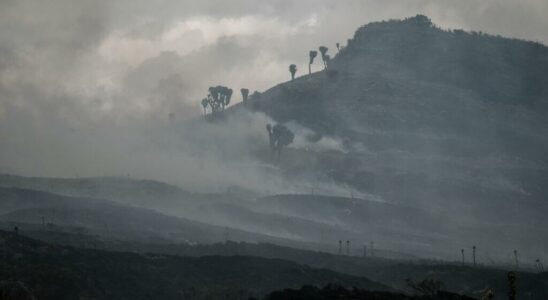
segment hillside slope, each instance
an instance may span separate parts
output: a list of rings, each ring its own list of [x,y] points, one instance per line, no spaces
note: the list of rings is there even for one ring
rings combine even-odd
[[[281,122],[295,121],[323,135],[332,135],[354,144],[361,143],[369,154],[375,154],[375,161],[367,160],[368,170],[358,178],[350,178],[352,183],[368,190],[375,190],[407,179],[416,181],[401,184],[411,190],[415,184],[422,188],[435,184],[442,189],[445,179],[467,183],[477,180],[485,188],[502,189],[506,192],[535,199],[546,197],[548,193],[543,184],[548,178],[548,159],[545,155],[548,145],[548,47],[535,43],[456,31],[443,31],[418,15],[412,19],[369,24],[359,29],[349,43],[331,62],[329,69],[276,86],[255,98],[251,107],[264,112]],[[409,178],[414,172],[423,173],[423,178]],[[385,170],[370,170],[381,167]]]
[[[548,48],[537,43],[457,30],[447,31],[439,29],[422,15],[404,20],[373,23],[361,27],[347,44],[332,60],[328,69],[281,84],[253,97],[246,107],[267,114],[279,122],[290,124],[294,122],[311,129],[317,134],[342,140],[344,152],[327,154],[288,148],[280,166],[289,174],[298,175],[304,170],[327,176],[333,181],[356,188],[387,202],[418,206],[444,216],[448,227],[453,229],[447,235],[457,246],[483,242],[491,253],[502,252],[501,246],[528,248],[533,256],[546,253],[548,246],[539,236],[546,236],[546,220],[548,189],[548,90]],[[495,231],[481,232],[484,226],[493,227]],[[495,247],[486,241],[497,241]]]
[[[164,243],[181,243],[188,244],[221,242],[225,240],[227,232],[230,232],[230,237],[235,240],[253,242],[269,242],[292,246],[299,245],[299,242],[230,227],[212,225],[194,220],[166,215],[154,210],[124,205],[100,199],[63,196],[40,191],[14,188],[0,188],[0,228],[19,226],[21,230],[63,232],[100,236],[105,242],[122,241],[134,241]]]

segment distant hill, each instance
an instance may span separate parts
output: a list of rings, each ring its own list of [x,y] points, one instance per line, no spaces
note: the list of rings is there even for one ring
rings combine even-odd
[[[192,194],[172,185],[157,181],[114,177],[71,178],[51,178],[27,177],[3,174],[0,174],[0,187],[14,187],[23,189],[44,191],[66,196],[85,197],[109,200],[124,204],[128,204],[133,206],[148,207],[155,206],[163,208],[174,207],[185,204],[192,200]]]
[[[496,268],[482,264],[474,267],[469,264],[462,266],[458,263],[451,263],[429,260],[390,260],[370,255],[366,258],[355,256],[338,255],[322,252],[303,250],[264,243],[259,244],[239,242],[232,242],[203,245],[174,244],[132,241],[120,241],[104,240],[98,242],[92,238],[66,232],[52,231],[45,232],[24,230],[22,234],[64,245],[68,244],[79,246],[83,243],[89,248],[107,249],[111,251],[123,252],[150,253],[198,257],[205,256],[250,256],[291,261],[301,265],[307,265],[314,268],[326,269],[345,274],[367,278],[391,287],[396,290],[409,291],[407,279],[411,279],[415,282],[419,282],[425,279],[430,279],[444,282],[444,289],[451,292],[475,297],[487,286],[495,289],[495,299],[499,300],[507,299],[505,292],[507,288],[506,276],[509,269],[513,269],[513,266],[500,266]],[[519,288],[518,295],[520,299],[543,300],[548,296],[548,273],[532,273],[525,271],[518,272]]]
[[[197,258],[150,254],[146,255],[123,252],[113,252],[58,246],[36,241],[22,236],[0,230],[0,248],[4,256],[0,263],[0,293],[11,285],[22,286],[37,299],[180,299],[212,299],[227,298],[231,299],[259,297],[274,290],[290,287],[297,288],[303,285],[316,285],[321,286],[331,283],[337,283],[349,287],[354,286],[372,290],[391,290],[387,287],[364,278],[346,275],[327,270],[317,269],[282,260],[239,256],[211,256]]]
[[[162,214],[154,210],[129,206],[100,199],[62,196],[41,191],[12,188],[0,188],[0,228],[18,225],[22,230],[76,233],[102,236],[100,240],[123,241],[135,241],[153,243],[183,243],[188,244],[224,242],[228,231],[231,238],[239,241],[258,242],[270,242],[285,245],[299,245],[299,241],[293,241],[252,231],[241,230],[229,227],[212,225],[194,220]]]

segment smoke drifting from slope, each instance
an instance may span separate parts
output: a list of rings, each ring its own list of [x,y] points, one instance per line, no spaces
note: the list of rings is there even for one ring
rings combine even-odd
[[[192,134],[204,129],[189,128],[182,121],[176,129],[167,118],[172,112],[177,120],[186,120],[200,116],[199,99],[204,96],[208,86],[222,84],[237,90],[242,87],[260,91],[288,78],[287,65],[297,63],[298,75],[306,73],[309,50],[325,43],[333,54],[335,42],[345,43],[357,27],[371,21],[404,17],[420,13],[428,14],[440,26],[461,27],[547,41],[545,34],[547,4],[540,0],[517,4],[510,1],[478,1],[482,9],[472,9],[472,5],[453,1],[303,1],[289,3],[285,1],[212,1],[200,3],[193,1],[163,1],[152,4],[147,1],[78,1],[56,0],[44,4],[32,1],[3,1],[0,5],[0,171],[39,176],[131,175],[177,182],[180,173],[204,173],[214,169],[215,179],[190,176],[205,186],[207,181],[234,183],[239,176],[204,166],[210,164],[218,168],[230,162],[225,153],[213,152],[203,139],[191,147]],[[243,136],[248,136],[254,145],[259,137],[264,138],[264,116],[251,116],[257,127],[252,129],[233,124]],[[201,133],[203,138],[215,134],[214,144],[222,140],[234,154],[250,148],[248,143],[237,140],[234,146],[222,138],[233,137],[234,129],[228,128],[229,133]],[[319,147],[324,150],[342,150],[340,141],[324,139],[312,144],[298,135],[294,147]],[[237,180],[249,183],[255,178],[252,173]],[[189,147],[197,154],[207,153],[201,159],[186,152]],[[211,155],[220,155],[212,164]],[[234,101],[240,101],[236,92]]]

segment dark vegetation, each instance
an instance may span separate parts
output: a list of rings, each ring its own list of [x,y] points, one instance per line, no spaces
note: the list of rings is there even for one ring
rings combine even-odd
[[[496,299],[505,299],[508,284],[506,279],[507,269],[479,265],[475,267],[469,265],[463,266],[456,262],[452,264],[447,262],[431,260],[418,260],[386,259],[375,256],[364,257],[341,255],[292,248],[262,243],[258,244],[228,241],[223,243],[190,245],[186,244],[171,244],[164,241],[160,243],[154,240],[125,240],[118,238],[76,234],[62,228],[52,229],[46,231],[22,227],[19,233],[30,236],[55,244],[66,244],[89,249],[108,249],[108,251],[129,251],[139,253],[159,253],[169,255],[179,255],[187,257],[216,256],[227,256],[260,257],[290,261],[316,268],[332,270],[336,272],[367,278],[384,284],[398,290],[413,293],[417,291],[408,282],[414,282],[416,287],[429,281],[442,283],[443,289],[456,293],[477,297],[479,292],[489,287],[495,291]],[[518,296],[522,299],[545,299],[548,295],[548,273],[536,274],[525,272],[517,273]]]
[[[220,86],[210,87],[209,92],[206,98],[202,99],[201,103],[204,110],[204,114],[208,113],[207,112],[207,107],[209,107],[212,114],[222,111],[230,104],[231,99],[233,92],[233,90],[227,87],[218,85]]]
[[[367,300],[470,300],[475,299],[469,297],[453,294],[448,292],[440,291],[433,295],[408,296],[408,295],[385,292],[378,292],[356,288],[350,289],[335,285],[329,285],[322,288],[311,286],[305,286],[299,289],[286,289],[282,291],[275,291],[268,295],[265,299],[270,300],[302,300],[332,300],[360,299]]]
[[[277,124],[273,126],[271,124],[267,124],[266,127],[268,133],[269,143],[270,148],[272,156],[275,157],[279,162],[282,148],[287,146],[293,142],[294,138],[294,133],[285,126],[281,124]]]
[[[219,256],[185,257],[165,255],[128,253],[76,248],[49,244],[37,241],[12,233],[0,231],[0,246],[2,257],[0,272],[0,281],[7,283],[22,283],[36,299],[80,299],[84,298],[103,299],[244,299],[250,297],[259,297],[273,290],[289,287],[297,287],[308,284],[321,286],[331,282],[375,290],[389,290],[386,287],[363,278],[345,275],[331,271],[312,268],[287,261],[254,257],[234,256]]]

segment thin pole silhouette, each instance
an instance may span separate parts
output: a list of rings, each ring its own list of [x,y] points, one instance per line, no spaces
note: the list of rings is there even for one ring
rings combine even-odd
[[[544,271],[544,268],[542,263],[538,257],[536,260],[536,265],[539,271],[542,272]]]
[[[462,262],[462,266],[466,265],[465,264],[464,251],[464,249],[461,249],[461,254]]]
[[[342,240],[339,240],[339,247],[338,254],[341,255],[342,253]]]
[[[516,250],[513,251],[516,265],[516,268],[519,268],[518,252],[517,250]]]
[[[476,247],[474,244],[473,249],[473,265],[476,266]]]
[[[349,251],[350,247],[350,242],[348,239],[346,242],[347,247],[347,251],[346,252],[347,256],[349,256],[350,249]]]

